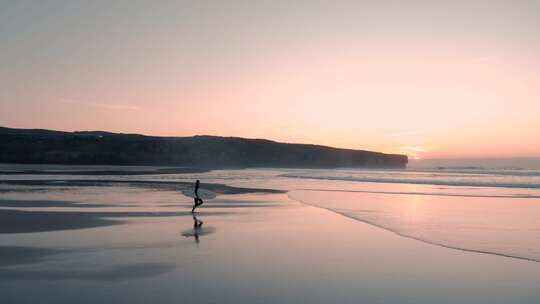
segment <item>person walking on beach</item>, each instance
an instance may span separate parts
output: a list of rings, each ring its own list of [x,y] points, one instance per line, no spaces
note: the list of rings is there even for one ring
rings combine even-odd
[[[194,201],[194,205],[192,209],[192,212],[193,214],[196,208],[204,203],[202,199],[199,196],[198,191],[200,187],[200,181],[198,180],[196,180],[194,193],[195,193]]]

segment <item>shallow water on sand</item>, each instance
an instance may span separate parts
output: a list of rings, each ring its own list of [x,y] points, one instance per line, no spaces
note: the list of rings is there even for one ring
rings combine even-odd
[[[200,233],[197,241],[194,236],[193,218],[189,215],[144,217],[121,217],[122,223],[85,229],[73,229],[35,233],[0,234],[2,261],[10,261],[0,265],[0,287],[3,303],[35,303],[37,298],[44,303],[88,303],[105,302],[132,303],[237,303],[241,302],[272,303],[359,303],[534,303],[540,296],[537,287],[540,280],[540,264],[532,262],[451,250],[410,240],[325,210],[304,205],[288,199],[285,194],[246,194],[225,196],[202,207],[197,217],[210,232]],[[138,205],[152,205],[161,194],[160,205],[177,194],[169,191],[138,192]],[[131,204],[132,188],[106,189],[126,194],[126,201],[117,198],[115,204]],[[178,213],[189,207],[190,202],[176,196]],[[85,189],[86,202],[93,193]]]
[[[289,192],[290,198],[315,206],[392,231],[400,235],[435,244],[452,248],[501,255],[510,257],[540,261],[540,200],[528,198],[486,197],[473,197],[434,195],[343,192],[339,191],[293,191]]]
[[[287,170],[256,170],[216,171],[200,174],[196,176],[215,182],[222,182],[241,187],[256,187],[288,190],[291,198],[310,205],[324,208],[348,217],[390,230],[400,235],[455,249],[474,251],[536,261],[540,261],[540,189],[535,186],[540,180],[540,170],[480,170],[476,169],[407,171],[401,170],[311,170],[289,169]],[[376,182],[363,182],[362,178],[372,176],[391,176],[395,181],[390,183]],[[436,180],[438,184],[423,184],[427,177]],[[473,186],[482,183],[499,185],[491,187]],[[181,175],[161,177],[167,179],[178,179]],[[456,181],[467,186],[450,186]],[[394,182],[405,178],[407,183]],[[348,176],[361,177],[358,181]],[[513,187],[505,187],[511,183]]]
[[[495,255],[499,254],[536,259],[539,249],[540,202],[533,192],[521,189],[474,187],[444,187],[432,185],[365,183],[350,181],[287,178],[283,170],[234,170],[192,174],[116,177],[131,180],[190,181],[200,177],[204,183],[219,182],[235,186],[292,190],[287,194],[253,194],[219,195],[217,199],[206,201],[194,219],[190,213],[192,200],[167,187],[163,188],[111,183],[101,185],[60,183],[54,186],[43,184],[28,185],[0,183],[0,290],[2,303],[63,303],[117,302],[122,303],[237,303],[241,302],[280,303],[537,303],[540,298],[540,263]],[[95,176],[74,176],[78,180],[100,178]],[[34,179],[19,174],[15,179]],[[202,226],[196,227],[196,221],[202,221]]]

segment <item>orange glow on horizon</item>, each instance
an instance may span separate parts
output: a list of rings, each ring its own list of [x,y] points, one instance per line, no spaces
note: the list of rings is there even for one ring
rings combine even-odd
[[[283,142],[318,144],[337,147],[406,154],[412,158],[540,156],[540,69],[537,10],[527,6],[494,6],[488,10],[481,4],[421,7],[392,5],[375,2],[370,5],[359,3],[308,4],[250,3],[239,5],[215,3],[208,7],[200,3],[173,2],[157,5],[133,4],[129,11],[120,5],[103,10],[48,10],[49,18],[30,18],[22,13],[5,13],[5,30],[0,32],[9,41],[1,46],[5,59],[0,58],[6,76],[0,87],[0,123],[6,127],[91,130],[170,136],[212,135],[270,139]],[[62,20],[82,19],[80,27],[59,27]],[[51,41],[51,45],[43,46],[43,41]],[[46,20],[59,20],[49,25]],[[51,31],[41,32],[48,25]]]

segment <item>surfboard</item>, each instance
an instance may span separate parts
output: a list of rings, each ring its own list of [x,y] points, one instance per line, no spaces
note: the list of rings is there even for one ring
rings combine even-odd
[[[217,194],[212,191],[205,189],[200,188],[198,191],[199,197],[204,200],[205,199],[211,199],[216,198]],[[194,189],[184,189],[186,190],[182,190],[182,194],[188,197],[194,198],[196,197]]]

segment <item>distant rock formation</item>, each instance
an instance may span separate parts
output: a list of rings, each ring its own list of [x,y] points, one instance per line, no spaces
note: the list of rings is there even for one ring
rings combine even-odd
[[[183,137],[159,137],[134,134],[121,134],[99,131],[67,132],[33,129],[0,128],[0,163],[51,164],[123,165],[151,165],[201,167],[214,169],[223,168],[273,167],[290,168],[322,168],[355,167],[406,168],[408,156],[349,149],[341,149],[318,145],[281,143],[262,139],[250,139],[234,137],[203,136]]]

